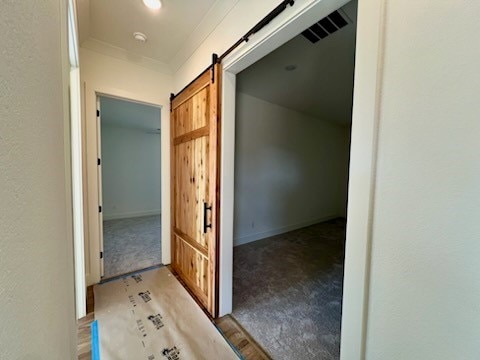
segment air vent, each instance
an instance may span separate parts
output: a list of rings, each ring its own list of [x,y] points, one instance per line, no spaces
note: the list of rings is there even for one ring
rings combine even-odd
[[[315,43],[322,39],[326,38],[327,36],[344,27],[349,24],[346,18],[342,14],[335,10],[334,12],[314,24],[309,28],[302,32],[302,35],[311,42]]]

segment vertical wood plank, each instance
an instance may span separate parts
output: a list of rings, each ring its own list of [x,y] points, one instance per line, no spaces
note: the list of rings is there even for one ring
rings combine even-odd
[[[218,153],[218,73],[216,84],[211,83],[209,71],[183,92],[181,96],[172,100],[172,136],[171,140],[172,166],[172,231],[172,267],[181,277],[195,295],[215,318],[217,310],[218,256],[218,198],[219,194]],[[204,222],[213,225],[204,232]],[[212,208],[204,215],[204,204]]]

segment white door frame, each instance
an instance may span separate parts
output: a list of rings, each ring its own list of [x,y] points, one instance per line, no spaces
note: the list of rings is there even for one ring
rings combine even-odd
[[[86,146],[86,178],[88,186],[87,197],[88,208],[89,254],[89,271],[87,275],[87,284],[95,284],[101,282],[101,262],[100,257],[102,233],[101,215],[98,210],[98,206],[101,205],[100,192],[101,187],[97,162],[100,152],[98,139],[101,135],[98,130],[96,114],[98,97],[102,96],[119,99],[131,102],[135,102],[160,108],[161,114],[161,174],[170,174],[169,148],[170,141],[169,109],[152,98],[142,96],[119,89],[85,82],[85,110],[86,132],[85,136]],[[161,201],[162,223],[166,224],[170,222],[170,199],[169,184],[162,175],[161,186]],[[161,226],[162,264],[170,264],[170,226]]]
[[[74,253],[75,281],[75,303],[77,320],[86,316],[86,287],[85,268],[84,235],[83,198],[82,157],[81,82],[80,81],[79,58],[78,39],[76,8],[76,2],[73,0],[68,0],[68,47],[70,67],[70,84],[69,88],[70,96],[70,124],[71,184],[73,229]]]
[[[352,124],[348,206],[347,215],[348,220],[347,231],[342,317],[341,360],[364,360],[368,301],[371,232],[372,222],[378,125],[379,88],[381,76],[382,50],[382,36],[384,16],[383,7],[384,0],[359,0],[357,26],[357,38],[355,70],[354,100]],[[297,1],[292,9],[286,9],[297,13],[293,16],[282,14],[247,43],[224,59],[223,63],[221,176],[220,237],[220,282],[219,305],[220,316],[232,313],[234,193],[235,121],[236,74],[243,70],[294,37],[311,24],[347,3],[349,0],[316,0],[309,3]]]
[[[100,94],[97,94],[96,100],[97,122],[96,120],[97,136],[97,158],[100,159],[100,164],[97,165],[97,179],[98,185],[97,189],[98,193],[98,203],[99,207],[104,208],[103,203],[103,177],[102,173],[103,163],[102,149],[101,112]],[[100,256],[100,278],[104,277],[104,247],[103,224],[103,211],[98,211],[99,239],[99,244],[100,252],[103,256]]]
[[[98,111],[97,122],[97,158],[102,159],[97,167],[98,189],[98,198],[99,204],[104,210],[103,199],[103,168],[102,145],[102,137],[101,124],[102,118],[101,101],[101,97],[111,98],[121,100],[127,102],[136,103],[157,108],[162,112],[162,105],[149,103],[141,101],[129,99],[109,94],[96,92],[96,110]],[[105,255],[104,251],[103,224],[103,210],[98,212],[99,232],[99,240],[100,252],[104,254],[100,259],[100,277],[104,277],[104,265]],[[160,114],[159,125],[161,129],[161,116]],[[163,181],[160,178],[160,188]],[[160,159],[161,159],[162,150],[161,148]]]

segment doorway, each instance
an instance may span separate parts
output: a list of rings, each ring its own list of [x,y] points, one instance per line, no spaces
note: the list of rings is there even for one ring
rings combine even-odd
[[[300,358],[339,359],[340,351],[343,275],[345,253],[347,196],[353,93],[356,22],[356,2],[353,1],[317,21],[300,34],[237,75],[235,146],[235,196],[233,270],[233,316],[262,346],[275,359]]]
[[[99,114],[99,143],[100,154],[98,162],[99,168],[100,197],[101,201],[102,252],[103,268],[102,281],[162,264],[161,262],[161,112],[159,107],[107,96],[98,96]]]

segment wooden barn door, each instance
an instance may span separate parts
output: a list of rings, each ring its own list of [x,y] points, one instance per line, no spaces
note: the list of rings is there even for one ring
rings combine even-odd
[[[219,130],[220,118],[219,114],[220,64],[215,64],[173,99],[171,105],[171,177],[172,197],[172,267],[213,317],[217,317],[218,305],[218,217],[219,195]]]

